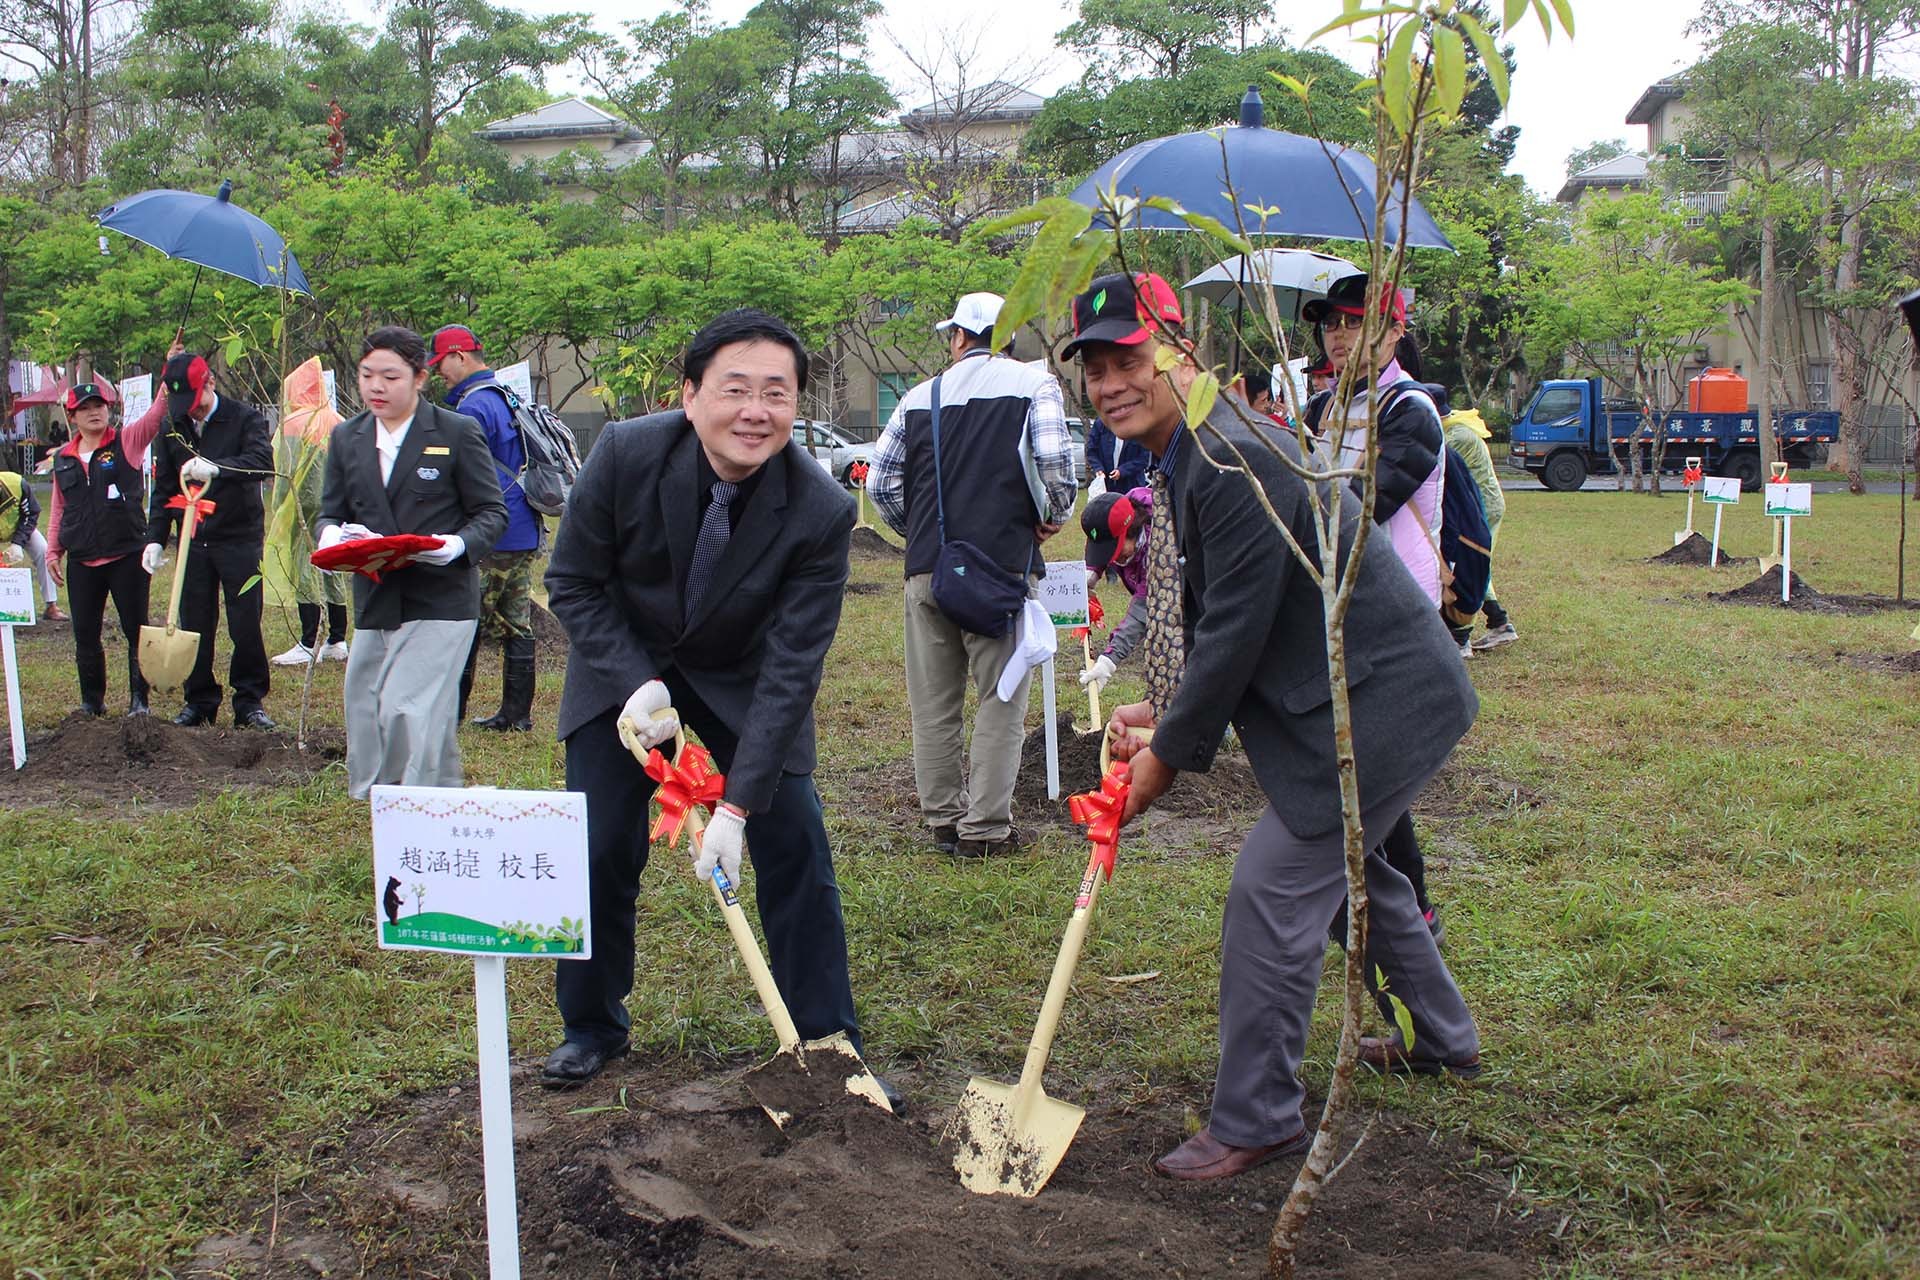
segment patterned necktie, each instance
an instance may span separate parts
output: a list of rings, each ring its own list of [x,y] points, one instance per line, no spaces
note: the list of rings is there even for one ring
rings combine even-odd
[[[730,538],[729,505],[737,494],[738,485],[723,481],[716,481],[711,488],[711,499],[700,526],[683,594],[684,606],[684,622],[690,623],[699,602],[706,590],[714,569]]]
[[[1164,473],[1155,468],[1150,479],[1153,501],[1147,557],[1148,596],[1147,601],[1147,623],[1143,650],[1148,698],[1158,719],[1167,712],[1184,670],[1184,642],[1182,630],[1182,588],[1170,488]]]

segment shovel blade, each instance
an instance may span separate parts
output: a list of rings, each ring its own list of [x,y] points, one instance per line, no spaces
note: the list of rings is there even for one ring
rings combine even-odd
[[[1674,545],[1678,546],[1684,543],[1693,535],[1691,530],[1683,530],[1674,532]]]
[[[953,1165],[966,1189],[979,1194],[1004,1194],[1030,1198],[1038,1194],[1056,1170],[1084,1119],[1084,1108],[1050,1098],[1037,1088],[1020,1115],[1016,1087],[973,1077],[944,1135],[955,1142]]]
[[[892,1109],[880,1085],[844,1033],[836,1033],[829,1037],[808,1041],[751,1069],[744,1078],[747,1090],[779,1128],[785,1128],[794,1118],[837,1105],[849,1096],[858,1097],[891,1114]]]
[[[143,625],[140,631],[138,649],[141,672],[150,684],[166,692],[171,692],[181,687],[193,669],[200,643],[200,633],[161,626]]]

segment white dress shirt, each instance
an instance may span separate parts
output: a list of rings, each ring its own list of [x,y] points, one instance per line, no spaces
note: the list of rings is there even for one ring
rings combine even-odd
[[[390,483],[391,474],[402,446],[415,417],[411,415],[397,430],[390,430],[383,421],[376,419],[376,445],[383,483]]]

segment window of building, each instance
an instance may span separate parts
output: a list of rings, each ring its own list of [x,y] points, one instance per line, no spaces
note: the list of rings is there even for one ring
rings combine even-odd
[[[879,374],[878,385],[878,420],[883,423],[890,420],[895,408],[913,384],[912,375],[901,373]]]
[[[1810,409],[1823,411],[1831,409],[1831,363],[1823,361],[1810,361],[1807,366],[1806,377],[1806,387]]]

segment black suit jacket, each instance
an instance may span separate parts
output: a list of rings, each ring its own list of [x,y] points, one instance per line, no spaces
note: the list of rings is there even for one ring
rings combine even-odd
[[[466,543],[465,555],[442,567],[419,563],[386,573],[378,584],[361,574],[353,579],[357,627],[390,630],[405,622],[428,619],[461,620],[478,618],[480,598],[477,566],[505,530],[507,514],[484,431],[476,420],[421,399],[387,483],[381,480],[375,433],[380,429],[371,413],[364,412],[337,425],[331,433],[316,538],[330,525],[360,523],[379,534],[458,534]],[[448,662],[458,663],[463,655],[449,655]]]
[[[753,813],[768,809],[781,772],[808,774],[816,767],[813,704],[842,607],[855,502],[795,443],[768,462],[690,622],[683,624],[683,590],[699,527],[696,455],[701,446],[685,414],[677,410],[611,424],[598,437],[572,491],[546,577],[551,609],[569,633],[570,651],[558,726],[560,739],[624,702],[644,682],[675,671],[740,740],[727,780],[727,799]]]
[[[1324,618],[1319,586],[1301,566],[1251,490],[1249,475],[1227,446],[1205,430],[1187,436],[1177,458],[1172,487],[1184,587],[1186,674],[1153,736],[1154,754],[1176,770],[1209,769],[1229,719],[1238,733],[1256,778],[1281,819],[1299,838],[1313,838],[1338,828],[1341,817]],[[1355,756],[1363,803],[1390,795],[1438,769],[1475,718],[1478,702],[1457,649],[1431,602],[1402,565],[1385,530],[1376,527],[1369,537],[1344,624]],[[1222,401],[1207,420],[1235,445],[1278,515],[1317,564],[1319,549],[1309,491]],[[1358,527],[1360,503],[1344,484],[1321,490],[1342,500],[1342,545],[1348,547]],[[1291,432],[1271,428],[1261,437],[1297,460],[1299,455]]]
[[[153,481],[147,541],[165,545],[185,512],[167,509],[166,502],[181,492],[179,470],[191,457],[203,457],[222,469],[200,496],[215,503],[214,513],[198,520],[196,539],[235,544],[261,544],[264,537],[264,509],[261,487],[274,476],[271,430],[264,415],[252,406],[222,395],[196,438],[192,426],[170,421],[153,444]]]

